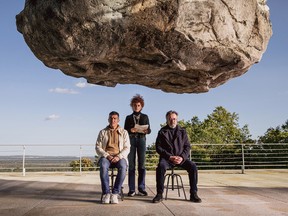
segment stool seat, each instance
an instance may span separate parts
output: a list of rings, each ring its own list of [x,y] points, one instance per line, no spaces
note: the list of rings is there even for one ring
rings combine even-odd
[[[180,198],[180,189],[182,189],[185,197],[185,200],[187,200],[186,194],[181,175],[174,173],[174,167],[171,168],[171,173],[166,174],[164,178],[164,184],[165,182],[167,176],[167,182],[166,186],[164,185],[164,188],[166,188],[166,191],[165,200],[167,200],[168,190],[171,189],[174,191],[174,189],[177,189],[178,191],[178,195]],[[170,184],[170,180],[171,178],[171,182]],[[175,181],[176,179],[176,183],[175,185]]]

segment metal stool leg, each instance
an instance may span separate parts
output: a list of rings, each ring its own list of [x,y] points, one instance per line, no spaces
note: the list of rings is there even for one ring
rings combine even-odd
[[[166,191],[165,200],[167,200],[168,194],[168,190],[170,189],[174,190],[176,188],[178,191],[178,195],[180,198],[180,189],[183,189],[184,197],[185,195],[185,200],[187,200],[187,199],[184,186],[183,183],[182,178],[179,174],[175,174],[174,172],[174,168],[172,168],[170,174],[166,174],[164,180],[165,183],[166,177],[167,177]],[[171,179],[171,185],[169,184],[170,182],[170,177]],[[179,180],[180,182],[182,184],[179,184]],[[176,179],[176,183],[175,185],[175,181]]]
[[[167,200],[168,191],[169,187],[169,185],[171,174],[166,174],[164,180],[165,183],[166,177],[169,177],[167,178],[167,182],[166,191],[165,200]]]
[[[178,193],[179,198],[180,196],[180,188],[181,186],[179,188],[179,183],[178,178],[180,177],[181,180],[181,176],[180,176],[176,174],[174,175],[176,178],[177,185]],[[183,188],[183,185],[182,186]]]
[[[185,197],[185,200],[187,200],[186,194],[182,179],[181,175],[177,174],[175,174],[177,181],[178,194],[180,198],[180,189],[182,188],[183,189],[183,193]],[[179,185],[179,178],[180,180],[181,185]]]

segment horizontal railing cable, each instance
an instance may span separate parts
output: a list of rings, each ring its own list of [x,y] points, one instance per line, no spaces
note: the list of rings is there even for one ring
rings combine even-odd
[[[71,145],[65,144],[24,144],[18,144],[6,145],[0,144],[0,172],[22,172],[25,176],[25,172],[42,171],[92,171],[99,170],[97,162],[98,158],[95,152],[95,144],[75,144]],[[192,144],[190,157],[197,165],[199,170],[203,169],[207,170],[222,169],[240,169],[243,173],[245,169],[259,169],[288,168],[288,143],[272,143],[268,144],[264,144]],[[149,170],[155,170],[159,159],[159,154],[149,145],[146,154],[146,168]]]

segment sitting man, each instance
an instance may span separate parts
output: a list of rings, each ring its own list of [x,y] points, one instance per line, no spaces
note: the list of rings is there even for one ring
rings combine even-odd
[[[197,194],[197,188],[198,174],[196,164],[189,159],[189,155],[191,146],[185,129],[181,128],[178,124],[178,113],[175,111],[168,111],[166,114],[166,119],[167,125],[161,128],[156,139],[156,151],[160,156],[158,165],[156,169],[156,179],[157,195],[153,198],[153,203],[157,203],[163,201],[163,194],[164,188],[165,174],[167,169],[176,166],[178,166],[188,171],[189,176],[190,190],[190,201],[199,203],[201,200]]]
[[[102,191],[102,203],[107,204],[111,203],[114,204],[118,204],[118,196],[121,191],[121,188],[125,178],[127,169],[127,157],[130,150],[130,142],[128,132],[124,129],[119,126],[119,113],[113,111],[109,113],[109,120],[108,118],[109,125],[105,128],[100,131],[96,143],[96,152],[100,158],[99,160],[100,170],[100,175]],[[110,194],[109,177],[109,169],[110,167],[118,170],[114,186],[112,189],[112,194]]]

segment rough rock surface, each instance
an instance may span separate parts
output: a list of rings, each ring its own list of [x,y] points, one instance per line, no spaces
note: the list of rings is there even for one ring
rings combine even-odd
[[[24,10],[16,16],[17,28],[23,35],[26,42],[32,51],[46,66],[60,70],[66,74],[75,77],[85,77],[89,83],[113,87],[118,84],[139,84],[167,92],[184,93],[197,93],[206,92],[224,83],[230,79],[244,74],[253,64],[259,62],[267,47],[268,42],[272,34],[271,24],[269,18],[269,9],[264,0],[107,0],[26,0]]]

